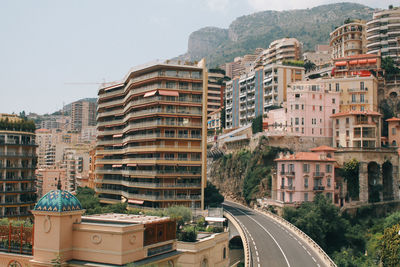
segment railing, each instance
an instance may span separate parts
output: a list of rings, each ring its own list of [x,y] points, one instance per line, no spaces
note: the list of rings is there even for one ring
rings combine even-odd
[[[33,165],[12,165],[6,166],[8,165],[3,165],[1,166],[0,164],[0,169],[34,169],[37,167]]]
[[[325,173],[323,172],[314,172],[313,175],[315,177],[321,177],[325,176]]]
[[[96,183],[115,184],[127,186],[132,187],[140,187],[161,188],[200,188],[202,184],[198,183],[185,183],[175,184],[155,183],[137,182],[133,182],[124,180],[104,179],[95,179]]]
[[[151,176],[164,175],[181,176],[185,175],[194,176],[198,176],[202,174],[198,172],[194,172],[182,171],[183,172],[175,171],[161,171],[163,170],[153,171],[133,170],[117,170],[101,168],[96,168],[96,173],[112,174],[116,174],[137,175],[142,175]]]
[[[16,177],[10,178],[4,177],[0,177],[0,181],[20,181],[33,180],[37,179],[34,177]]]
[[[1,153],[0,151],[0,156],[18,157],[36,157],[38,156],[34,153],[21,153],[13,152]]]
[[[286,171],[281,171],[280,174],[282,175],[291,176],[295,176],[295,172],[294,171],[290,171],[284,172]]]
[[[199,200],[201,199],[200,195],[156,195],[136,194],[127,192],[123,190],[116,189],[116,190],[111,189],[97,188],[96,187],[96,192],[100,193],[104,193],[119,194],[124,196],[124,197],[137,199],[148,200]]]
[[[174,158],[158,157],[155,157],[151,158],[138,158],[118,159],[97,159],[96,161],[96,165],[97,163],[102,164],[106,164],[108,163],[113,164],[111,163],[117,161],[121,164],[125,164],[125,163],[129,164],[130,162],[145,161],[164,161],[162,160],[171,161],[201,161],[201,158]]]
[[[323,186],[314,186],[313,189],[315,191],[324,191],[325,189],[325,187]]]
[[[291,185],[287,186],[281,185],[281,189],[291,190],[294,191],[295,189],[295,187],[293,186],[289,186]]]
[[[0,251],[7,252],[32,255],[33,237],[33,227],[26,227],[22,225],[20,226],[14,226],[10,223],[9,225],[0,225]]]

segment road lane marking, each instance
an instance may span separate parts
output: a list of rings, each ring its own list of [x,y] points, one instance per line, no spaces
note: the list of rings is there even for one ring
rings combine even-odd
[[[313,256],[312,258],[315,263],[316,261],[316,260]]]
[[[311,256],[311,253],[307,250],[306,250],[309,255]]]
[[[262,225],[256,220],[240,210],[231,206],[234,210],[235,209],[246,216],[252,220],[262,228],[273,240],[276,244],[280,250],[282,254],[283,255],[288,267],[290,267],[290,264],[284,252],[281,247],[277,241],[269,231]],[[280,227],[282,228],[281,225]]]

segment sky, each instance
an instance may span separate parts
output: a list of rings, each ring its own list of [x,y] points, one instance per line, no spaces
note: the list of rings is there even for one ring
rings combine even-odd
[[[167,59],[186,53],[187,43],[190,33],[206,26],[213,26],[225,28],[237,17],[265,10],[284,10],[310,8],[318,5],[342,1],[319,0],[154,0],[0,0],[0,113],[34,112],[39,114],[50,113],[61,109],[63,105],[85,97],[96,97],[99,83],[120,80],[131,67],[158,59]],[[396,5],[396,1],[376,0],[350,1],[360,3],[375,8],[386,8],[392,3]]]

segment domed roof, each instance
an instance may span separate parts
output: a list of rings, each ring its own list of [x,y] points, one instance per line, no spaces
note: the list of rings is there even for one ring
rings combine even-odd
[[[61,212],[65,212],[72,211],[82,210],[81,204],[77,198],[69,192],[64,190],[52,190],[44,195],[36,204],[34,210],[37,211]]]

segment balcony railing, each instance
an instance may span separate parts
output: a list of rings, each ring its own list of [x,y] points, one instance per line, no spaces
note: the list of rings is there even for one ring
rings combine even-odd
[[[324,191],[325,189],[325,187],[323,186],[314,186],[313,189],[315,191]]]
[[[285,171],[287,172],[284,171],[279,172],[282,174],[280,175],[291,176],[295,176],[295,172],[293,171]]]
[[[313,175],[315,177],[321,177],[325,176],[325,173],[323,172],[314,172]]]
[[[129,187],[133,187],[154,188],[200,188],[202,184],[198,183],[179,183],[175,184],[161,183],[141,182],[133,182],[124,180],[106,179],[95,179],[96,184],[97,183],[108,184],[112,184],[123,185]]]
[[[281,185],[281,189],[289,190],[290,191],[294,191],[295,189],[295,187],[290,185],[288,186]]]
[[[159,176],[163,175],[176,176],[200,176],[201,174],[199,170],[199,172],[189,171],[176,171],[172,170],[170,171],[160,170],[154,171],[134,170],[123,170],[100,168],[101,167],[97,168],[96,169],[95,173],[104,174],[117,174],[130,175],[135,176],[135,175],[139,176],[143,175],[144,176]]]
[[[116,189],[116,190],[113,189],[95,188],[96,193],[101,193],[118,194],[123,196],[127,198],[130,198],[144,200],[195,200],[199,200],[201,199],[200,195],[158,195],[140,194],[130,193],[123,190]]]
[[[38,156],[34,153],[25,153],[9,152],[6,153],[0,152],[0,156],[5,157],[3,156],[10,157],[36,157]]]

